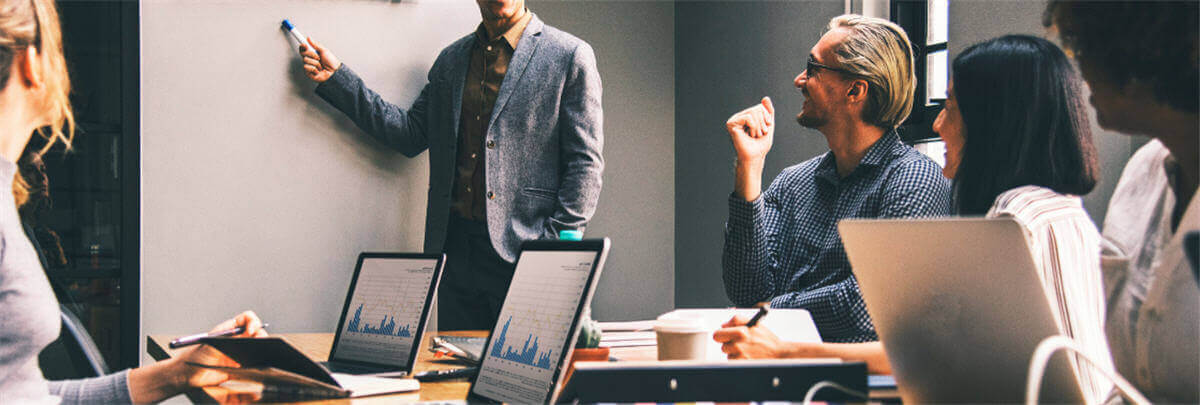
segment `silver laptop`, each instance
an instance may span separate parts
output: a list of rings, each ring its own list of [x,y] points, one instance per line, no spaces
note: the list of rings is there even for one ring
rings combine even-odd
[[[1024,402],[1029,363],[1034,349],[1045,337],[1060,334],[1020,225],[1011,219],[942,219],[934,220],[844,220],[839,225],[842,240],[868,310],[889,359],[904,403],[956,402]],[[1084,403],[1077,381],[1064,354],[1053,355],[1042,382],[1041,401],[1051,403]]]
[[[349,288],[328,361],[322,363],[329,371],[348,374],[400,377],[412,374],[421,342],[431,317],[430,312],[443,269],[444,254],[384,253],[360,253]]]

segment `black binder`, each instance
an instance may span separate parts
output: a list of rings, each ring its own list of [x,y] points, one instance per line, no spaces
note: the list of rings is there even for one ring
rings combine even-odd
[[[697,402],[802,401],[811,387],[822,381],[829,381],[865,395],[868,393],[866,365],[862,362],[843,363],[826,360],[743,360],[718,363],[682,361],[596,363],[582,362],[575,364],[575,370],[561,397],[563,401],[582,403],[611,402]],[[832,388],[818,390],[814,399],[820,401],[862,401],[866,399]]]

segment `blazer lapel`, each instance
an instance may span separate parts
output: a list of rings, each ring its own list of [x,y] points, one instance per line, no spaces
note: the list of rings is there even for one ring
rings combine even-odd
[[[526,28],[511,61],[507,72],[503,80],[489,121],[488,132],[495,123],[498,117],[511,97],[538,47],[541,33],[544,25],[534,13]]]
[[[462,110],[463,90],[466,78],[468,65],[470,60],[470,52],[474,39],[474,34],[470,34],[472,38],[467,41],[463,41],[461,46],[456,51],[455,57],[450,64],[451,70],[446,80],[450,80],[452,101],[452,112],[451,116],[452,124],[451,129],[454,135],[453,139],[448,140],[451,150],[456,150],[460,128],[460,121]]]

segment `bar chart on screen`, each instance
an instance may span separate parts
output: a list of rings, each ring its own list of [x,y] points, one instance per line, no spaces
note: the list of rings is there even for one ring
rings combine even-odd
[[[353,309],[347,316],[335,354],[339,358],[359,360],[375,363],[402,364],[408,361],[435,268],[426,261],[399,259],[385,259],[371,258],[363,263],[349,307]]]
[[[563,353],[563,349],[578,311],[595,256],[595,252],[549,251],[523,254],[518,261],[513,281],[501,312],[475,389],[492,397],[518,403],[543,402]]]
[[[550,350],[539,352],[539,339],[531,334],[527,336],[520,352],[515,351],[512,346],[505,346],[507,339],[507,332],[512,320],[511,315],[506,322],[504,328],[496,339],[491,355],[511,361],[548,370],[550,367]],[[529,343],[532,338],[532,344]]]
[[[395,317],[386,315],[380,320],[378,326],[372,326],[369,324],[362,324],[361,315],[363,308],[365,304],[360,304],[356,310],[352,319],[348,322],[346,332],[378,335],[387,336],[412,337],[411,330],[412,325],[404,325],[396,329]]]

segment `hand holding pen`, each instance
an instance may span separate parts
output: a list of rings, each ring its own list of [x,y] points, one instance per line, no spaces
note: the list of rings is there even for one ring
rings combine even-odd
[[[714,332],[713,339],[722,344],[722,351],[727,354],[730,359],[757,358],[774,358],[783,357],[784,343],[766,327],[755,327],[769,311],[767,305],[762,305],[754,316],[748,319],[744,316],[735,316],[729,321],[724,324],[722,328]]]
[[[171,347],[178,348],[173,357],[156,363],[131,370],[128,377],[131,387],[153,387],[154,392],[135,391],[130,393],[135,403],[155,402],[191,389],[218,385],[229,379],[229,375],[222,371],[196,365],[224,367],[239,367],[239,364],[209,345],[197,345],[197,336],[190,336],[180,342],[172,342]],[[266,337],[267,333],[262,322],[254,312],[246,311],[213,327],[210,332],[198,336],[224,335],[239,337]],[[180,348],[180,344],[193,346]]]
[[[745,325],[747,328],[754,327],[762,318],[766,316],[769,310],[769,304],[764,303],[759,306],[759,310]]]
[[[294,24],[285,18],[282,22],[282,28],[288,32],[299,44],[299,51],[304,63],[303,67],[307,76],[317,83],[322,83],[329,79],[342,65],[336,56],[317,41],[300,33]]]
[[[169,343],[169,347],[173,349],[192,345],[197,343],[202,339],[210,337],[224,337],[228,336],[239,337],[264,337],[268,336],[266,328],[269,324],[263,323],[252,311],[246,311],[233,318],[219,324],[207,333],[196,334],[177,338]]]

